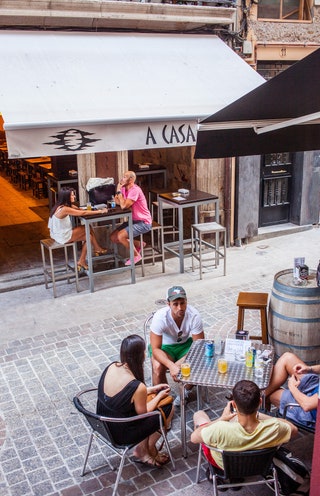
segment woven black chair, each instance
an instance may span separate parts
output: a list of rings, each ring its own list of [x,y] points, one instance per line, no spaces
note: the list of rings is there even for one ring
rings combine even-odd
[[[112,496],[116,496],[126,456],[129,450],[133,448],[139,443],[124,445],[120,445],[115,442],[108,426],[113,423],[121,423],[134,422],[148,417],[157,416],[159,417],[160,430],[174,470],[175,467],[175,463],[171,453],[165,430],[163,424],[161,413],[159,411],[155,411],[127,418],[111,418],[98,415],[88,410],[84,407],[80,398],[97,390],[97,388],[92,388],[79,392],[73,399],[74,404],[78,411],[84,415],[91,428],[91,430],[83,467],[81,475],[85,475],[86,471],[85,471],[92,443],[94,437],[98,439],[108,446],[109,449],[118,455],[121,459],[116,479],[113,490]]]
[[[212,477],[213,491],[214,496],[218,496],[218,490],[245,486],[265,484],[272,488],[276,496],[280,496],[280,490],[276,471],[273,465],[273,458],[279,446],[264,449],[243,451],[224,451],[204,444],[208,449],[221,453],[223,461],[224,470],[219,469],[208,462],[209,469]],[[202,455],[202,445],[200,444],[199,449],[198,462],[196,476],[196,483],[199,483],[199,478]]]
[[[278,409],[277,414],[277,416],[281,418],[286,419],[292,423],[300,430],[301,430],[315,434],[315,429],[316,421],[312,422],[311,423],[307,425],[296,420],[290,419],[292,418],[287,417],[288,409],[295,408],[301,408],[300,404],[294,403],[287,403],[284,407],[283,414],[281,415]]]

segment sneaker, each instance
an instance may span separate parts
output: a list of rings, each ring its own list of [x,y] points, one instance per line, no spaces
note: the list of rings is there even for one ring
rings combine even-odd
[[[142,258],[140,254],[134,257],[134,264],[136,264],[140,261],[141,261]],[[125,262],[125,266],[130,266],[131,264],[131,260],[129,259]]]
[[[181,405],[180,395],[177,395],[173,403],[174,406],[179,408]],[[187,402],[190,396],[191,392],[192,391],[186,390],[185,393],[185,402]]]

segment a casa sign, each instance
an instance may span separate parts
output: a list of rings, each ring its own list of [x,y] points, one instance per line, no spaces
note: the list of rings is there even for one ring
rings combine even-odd
[[[16,129],[6,129],[6,133],[9,153],[9,158],[20,158],[36,156],[50,156],[101,152],[172,147],[187,146],[193,146],[196,142],[197,124],[196,120],[185,121],[134,123],[100,124],[96,125],[79,124],[71,125],[61,125],[53,127],[41,126],[34,128]]]

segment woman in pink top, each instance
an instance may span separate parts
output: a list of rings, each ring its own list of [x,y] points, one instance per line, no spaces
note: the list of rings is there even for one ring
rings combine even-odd
[[[127,171],[118,184],[115,200],[118,205],[123,209],[131,209],[133,222],[133,238],[152,230],[152,220],[150,212],[148,208],[146,199],[144,194],[139,186],[135,184],[136,176],[133,171]],[[111,241],[115,243],[122,244],[126,249],[130,248],[129,235],[129,229],[128,222],[123,222],[111,235]],[[135,264],[141,260],[141,248],[139,240],[134,240],[134,262]],[[130,265],[131,263],[130,258],[124,265]]]

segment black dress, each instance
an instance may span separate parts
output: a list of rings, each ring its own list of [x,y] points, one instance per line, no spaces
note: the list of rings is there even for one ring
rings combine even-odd
[[[105,376],[111,363],[104,371],[101,376],[98,387],[97,414],[102,416],[120,418],[131,417],[137,415],[132,398],[136,390],[140,384],[140,380],[134,379],[131,381],[118,393],[111,397],[104,393],[104,386]],[[125,444],[137,444],[150,435],[160,429],[158,417],[151,417],[131,422],[109,424],[109,428],[115,442],[120,445]],[[172,405],[167,405],[164,409],[166,416],[171,412]]]

